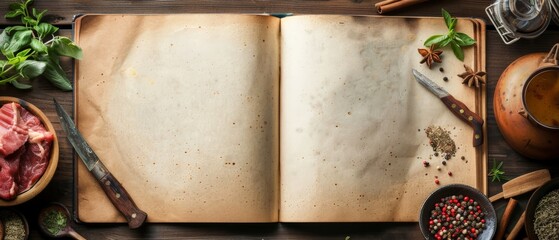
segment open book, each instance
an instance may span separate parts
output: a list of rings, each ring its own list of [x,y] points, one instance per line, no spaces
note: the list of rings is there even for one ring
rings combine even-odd
[[[127,190],[138,206],[147,213],[149,222],[279,222],[417,221],[420,206],[427,195],[439,186],[433,182],[437,176],[441,184],[464,183],[485,191],[485,146],[472,147],[472,130],[449,111],[442,102],[414,80],[410,71],[415,68],[431,78],[485,119],[485,87],[478,90],[463,85],[457,74],[464,72],[464,64],[478,70],[484,70],[484,25],[474,19],[458,19],[457,30],[476,38],[477,45],[466,49],[464,62],[457,60],[450,49],[443,49],[443,63],[430,68],[423,64],[417,50],[430,35],[446,33],[443,18],[413,18],[350,16],[295,16],[283,18],[255,15],[201,14],[173,15],[85,15],[75,20],[75,41],[83,48],[84,58],[76,62],[75,99],[76,124],[102,161]],[[77,218],[84,222],[120,222],[124,221],[80,160],[76,174],[76,200]],[[444,165],[431,146],[424,130],[432,125],[448,130],[457,147],[456,155]],[[431,161],[431,167],[424,167],[422,160]]]

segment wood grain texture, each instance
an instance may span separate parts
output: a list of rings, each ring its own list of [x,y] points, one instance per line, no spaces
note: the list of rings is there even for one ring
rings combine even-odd
[[[364,15],[378,15],[373,5],[381,0],[289,0],[285,1],[265,0],[239,0],[231,1],[223,0],[181,1],[157,0],[153,1],[147,0],[134,1],[130,0],[101,0],[97,1],[75,0],[52,0],[48,1],[42,0],[37,0],[34,5],[38,9],[48,9],[47,20],[57,24],[71,24],[73,17],[78,14],[101,13],[128,13],[151,14],[176,13],[282,13],[305,14],[341,14]],[[455,16],[483,18],[486,22],[490,22],[483,11],[491,2],[484,0],[463,0],[457,1],[432,0],[392,12],[389,15],[410,16],[441,16],[441,8],[445,8]],[[0,0],[0,9],[6,9],[12,1],[8,0]],[[1,18],[0,24],[14,23]]]
[[[130,230],[126,224],[110,225],[94,225],[76,224],[76,230],[88,239],[273,239],[344,239],[347,235],[354,239],[422,239],[417,223],[367,223],[319,224],[309,223],[307,224],[149,224],[138,230]],[[103,0],[95,1],[73,0],[36,0],[35,7],[42,9],[49,9],[50,19],[61,27],[69,29],[72,18],[75,14],[84,13],[184,13],[188,12],[267,13],[277,12],[372,15],[377,13],[373,7],[374,1],[346,0],[327,0],[253,1],[243,0],[233,1],[223,0],[189,1],[125,1],[121,0],[113,1]],[[492,160],[504,162],[503,169],[508,177],[512,178],[542,168],[550,169],[552,177],[559,177],[559,164],[548,162],[540,162],[528,159],[518,154],[507,145],[497,127],[493,112],[493,95],[498,78],[506,67],[517,58],[526,54],[536,52],[548,52],[553,45],[559,41],[559,31],[551,29],[536,39],[521,40],[511,45],[505,45],[494,30],[487,30],[487,103],[488,167],[492,166]],[[18,91],[9,86],[0,86],[0,95],[14,96],[27,100],[43,110],[52,122],[60,139],[60,160],[57,171],[50,184],[38,197],[18,207],[29,220],[31,232],[30,239],[45,239],[39,232],[36,221],[39,210],[48,202],[54,201],[62,203],[73,210],[73,152],[69,143],[64,140],[66,136],[60,127],[52,101],[53,96],[68,110],[72,109],[73,97],[71,92],[60,92],[43,79],[36,79],[33,90],[25,91]],[[440,16],[440,7],[444,8],[455,15],[465,17],[480,17],[489,23],[483,10],[492,1],[472,0],[455,1],[433,0],[395,13],[390,15]],[[501,191],[501,183],[489,181],[489,195],[493,195]],[[68,76],[72,76],[72,62],[65,58],[63,64]],[[0,13],[4,13],[11,1],[0,0]],[[506,206],[506,200],[496,201],[495,206],[500,207]],[[530,195],[519,198],[519,208]],[[1,17],[0,24],[14,24]],[[63,30],[63,34],[70,35],[70,30]],[[526,235],[521,231],[520,236]]]

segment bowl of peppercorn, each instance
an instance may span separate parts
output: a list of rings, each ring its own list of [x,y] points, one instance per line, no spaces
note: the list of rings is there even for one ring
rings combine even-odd
[[[545,239],[559,239],[559,178],[555,178],[547,182],[532,193],[527,205],[525,215],[525,228],[528,238],[532,240]]]
[[[419,225],[422,233],[425,239],[435,240],[442,239],[480,239],[487,240],[492,239],[497,227],[497,220],[495,211],[489,199],[480,191],[472,187],[461,184],[451,184],[439,188],[431,193],[427,198],[421,207],[419,219]]]

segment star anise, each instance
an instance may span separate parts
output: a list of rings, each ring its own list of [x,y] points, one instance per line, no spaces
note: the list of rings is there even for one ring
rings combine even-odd
[[[482,85],[480,84],[485,84],[485,80],[483,78],[486,74],[485,72],[481,71],[474,72],[469,66],[465,65],[464,66],[466,72],[457,75],[463,79],[463,84],[467,84],[470,87],[474,86],[478,88]]]
[[[444,52],[441,50],[437,50],[435,44],[432,44],[429,49],[418,49],[419,55],[420,53],[423,58],[420,62],[421,63],[426,63],[429,68],[431,68],[432,64],[435,62],[441,63],[442,61],[440,55]]]

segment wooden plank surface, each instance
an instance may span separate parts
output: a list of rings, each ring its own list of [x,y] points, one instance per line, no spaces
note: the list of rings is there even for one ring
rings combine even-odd
[[[133,231],[123,224],[117,225],[92,225],[76,224],[76,230],[89,239],[339,239],[349,236],[353,239],[422,239],[417,223],[371,223],[317,224],[308,224],[151,224],[142,229]],[[49,9],[49,19],[63,28],[70,29],[72,16],[81,13],[174,13],[197,12],[258,13],[290,12],[299,13],[357,14],[372,15],[376,13],[372,6],[374,1],[345,0],[253,1],[244,0],[234,1],[223,0],[191,1],[126,1],[36,0],[35,7],[42,9]],[[491,166],[493,160],[504,162],[503,168],[509,177],[515,177],[531,171],[549,167],[552,177],[559,177],[559,164],[550,162],[539,162],[523,157],[511,149],[504,140],[497,127],[493,112],[493,95],[499,76],[510,63],[522,55],[535,52],[548,52],[551,46],[559,41],[559,32],[554,25],[537,39],[522,40],[512,45],[505,45],[492,27],[488,25],[487,38],[487,104],[488,165]],[[50,185],[36,198],[18,207],[29,219],[31,231],[30,239],[41,239],[46,238],[39,233],[36,221],[38,210],[48,202],[61,202],[72,210],[73,184],[73,153],[68,141],[60,141],[60,162],[56,173]],[[72,110],[72,92],[62,92],[55,89],[43,79],[37,79],[31,91],[18,91],[9,86],[0,86],[0,95],[19,97],[31,102],[44,110],[53,123],[61,140],[65,137],[55,113],[51,98],[55,98],[68,110]],[[434,0],[393,13],[395,15],[428,16],[439,16],[441,7],[460,17],[480,17],[488,23],[484,10],[491,1],[471,0],[451,1]],[[500,192],[502,183],[488,181],[489,196]],[[72,76],[71,61],[65,59],[63,63],[68,76]],[[0,11],[3,15],[11,1],[0,0]],[[524,205],[529,195],[519,196],[520,206]],[[498,210],[507,204],[505,200],[495,204]],[[0,23],[4,25],[15,23],[1,18]],[[70,35],[70,30],[63,30],[63,34]]]

